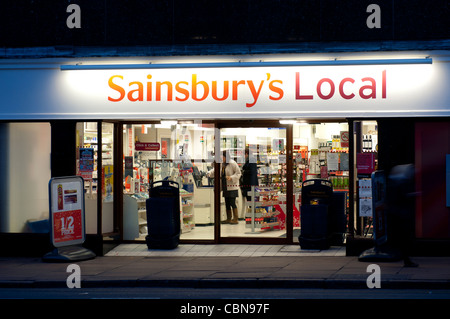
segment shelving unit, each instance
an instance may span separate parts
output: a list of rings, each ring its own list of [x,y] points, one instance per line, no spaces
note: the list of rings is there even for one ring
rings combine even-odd
[[[301,185],[302,181],[309,179],[314,179],[318,178],[327,179],[331,181],[335,190],[348,191],[349,185],[349,169],[348,148],[336,148],[326,144],[317,149],[313,149],[301,154],[300,152],[294,153],[294,158],[296,158],[294,168],[294,183],[299,186]]]
[[[246,137],[243,135],[239,135],[241,136],[225,136],[221,137],[221,149],[229,151],[231,157],[239,163],[245,161],[245,155],[244,157],[245,147],[246,143],[245,142]]]
[[[144,199],[137,199],[138,218],[139,232],[142,235],[146,235],[148,232],[147,227],[147,223],[146,204],[146,200]]]
[[[278,198],[278,191],[273,190],[273,188],[269,188],[261,189],[252,186],[250,194],[251,200],[250,204],[245,214],[246,228],[251,228],[251,233],[256,234],[256,228],[260,231],[267,230],[273,230],[275,226],[279,226],[279,223],[277,219],[278,212],[274,208],[275,205],[279,204]]]
[[[286,161],[286,157],[284,154],[270,153],[270,154],[263,156],[264,161],[258,161],[257,165],[259,174],[258,175],[258,181],[259,185],[271,185],[274,189],[281,193],[285,193],[286,177],[287,170]],[[255,154],[259,155],[258,153]]]
[[[181,232],[184,233],[191,231],[195,226],[194,215],[194,194],[190,192],[185,192],[187,193],[180,193],[181,205]]]
[[[146,201],[146,199],[138,196],[134,194],[124,194],[124,240],[133,240],[137,238],[143,239],[148,233],[147,226]]]

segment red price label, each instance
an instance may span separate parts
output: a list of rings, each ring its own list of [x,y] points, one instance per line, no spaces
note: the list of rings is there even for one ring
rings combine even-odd
[[[82,210],[73,210],[69,211],[58,212],[54,213],[53,218],[53,232],[54,242],[57,243],[82,239]]]

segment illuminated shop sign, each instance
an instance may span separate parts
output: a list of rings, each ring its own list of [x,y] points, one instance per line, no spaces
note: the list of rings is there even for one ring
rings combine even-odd
[[[375,116],[395,116],[409,114],[415,110],[426,111],[443,105],[429,104],[431,91],[436,91],[441,84],[433,85],[433,65],[370,65],[368,66],[324,66],[300,67],[236,68],[197,69],[113,70],[71,71],[70,76],[79,77],[79,83],[89,80],[84,72],[89,72],[90,89],[98,87],[95,97],[110,110],[121,112],[125,110],[142,112],[144,116],[150,113],[178,117],[205,117],[216,118],[245,117],[278,118],[295,116],[306,117],[366,116],[376,114]]]
[[[445,62],[422,64],[322,65],[304,65],[238,67],[234,63],[226,67],[178,67],[174,64],[164,68],[129,68],[125,65],[119,68],[108,67],[77,69],[77,65],[64,70],[57,68],[40,69],[36,67],[28,70],[0,69],[1,100],[4,105],[9,107],[0,111],[0,119],[168,119],[269,118],[276,119],[293,118],[380,117],[421,116],[450,116],[450,91],[447,86],[450,81],[450,64]],[[25,95],[23,83],[27,83]]]

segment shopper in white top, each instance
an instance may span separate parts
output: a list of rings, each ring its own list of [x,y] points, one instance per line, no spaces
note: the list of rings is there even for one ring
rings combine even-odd
[[[238,224],[238,212],[236,202],[236,198],[238,197],[239,183],[241,173],[240,169],[238,165],[229,155],[228,151],[223,151],[222,156],[221,175],[220,173],[221,181],[221,187],[225,200],[227,220],[221,222],[224,224]],[[208,176],[213,176],[214,169],[208,172]]]

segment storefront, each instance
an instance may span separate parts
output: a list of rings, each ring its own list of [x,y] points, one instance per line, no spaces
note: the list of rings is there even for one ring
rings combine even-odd
[[[445,178],[446,154],[450,154],[450,98],[448,90],[450,67],[447,51],[410,51],[397,53],[295,54],[229,57],[219,56],[124,58],[86,58],[1,61],[0,73],[3,106],[1,114],[2,162],[0,168],[3,175],[1,225],[1,235],[46,233],[38,227],[48,214],[47,182],[53,176],[80,175],[85,179],[86,231],[96,244],[110,240],[143,242],[148,229],[145,206],[149,186],[154,180],[169,179],[179,182],[181,189],[181,241],[187,243],[260,243],[283,244],[297,243],[301,225],[301,186],[303,181],[318,178],[331,180],[334,191],[346,193],[346,238],[362,237],[370,238],[373,221],[370,185],[371,173],[378,169],[388,171],[396,164],[415,164],[417,196],[415,218],[415,238],[450,240],[450,229],[448,199],[449,182]],[[234,179],[237,191],[236,208],[227,209],[220,185],[221,155],[225,150],[242,171],[247,151],[256,176],[251,179]],[[430,197],[429,186],[437,188],[438,201]],[[237,223],[221,223],[231,215]],[[243,190],[255,190],[244,195]]]

